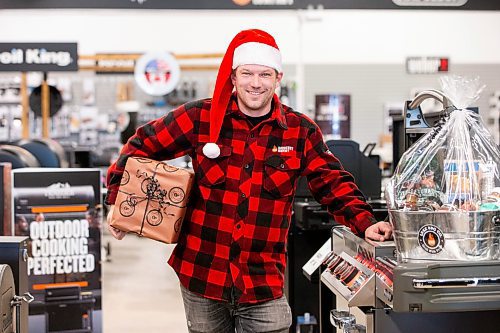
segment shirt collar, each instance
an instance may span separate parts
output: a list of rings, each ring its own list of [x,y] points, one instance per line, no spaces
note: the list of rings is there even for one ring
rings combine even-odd
[[[274,94],[273,99],[271,106],[272,110],[271,109],[272,114],[270,119],[275,120],[280,127],[284,129],[288,129],[286,121],[285,112],[284,108],[276,94]],[[234,92],[231,97],[228,107],[226,111],[226,115],[233,114],[241,113],[238,106],[236,92]]]

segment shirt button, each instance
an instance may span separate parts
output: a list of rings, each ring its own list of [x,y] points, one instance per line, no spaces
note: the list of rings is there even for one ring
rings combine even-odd
[[[281,169],[284,169],[285,167],[284,163],[283,165],[282,163],[280,166]]]
[[[246,194],[244,193],[242,193],[241,196],[242,198],[246,198]]]
[[[251,138],[254,138],[255,136],[254,132],[253,134],[252,132],[250,135]]]
[[[247,163],[244,167],[245,169],[249,169],[250,167],[249,163],[248,165]]]

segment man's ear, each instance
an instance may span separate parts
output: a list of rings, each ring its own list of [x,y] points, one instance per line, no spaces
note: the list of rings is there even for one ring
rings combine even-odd
[[[236,70],[237,69],[233,70],[230,77],[231,77],[231,81],[233,85],[234,86],[235,86],[236,76]]]
[[[277,83],[279,84],[281,81],[283,77],[283,72],[279,72],[281,73],[277,73]]]

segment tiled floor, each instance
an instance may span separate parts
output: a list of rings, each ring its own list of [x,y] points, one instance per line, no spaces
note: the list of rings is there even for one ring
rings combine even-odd
[[[105,233],[103,241],[111,243],[111,261],[103,263],[103,333],[110,333],[161,333],[187,333],[183,306],[177,277],[174,272],[166,262],[174,246],[167,245],[133,235],[128,235],[120,242]]]

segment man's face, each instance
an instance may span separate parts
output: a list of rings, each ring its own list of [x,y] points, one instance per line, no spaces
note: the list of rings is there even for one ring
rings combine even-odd
[[[240,65],[233,73],[231,77],[233,85],[235,86],[238,99],[238,104],[241,111],[245,114],[252,116],[260,116],[265,114],[269,111],[273,95],[276,88],[279,84],[282,77],[282,73],[277,73],[275,69],[266,66],[258,65]]]

